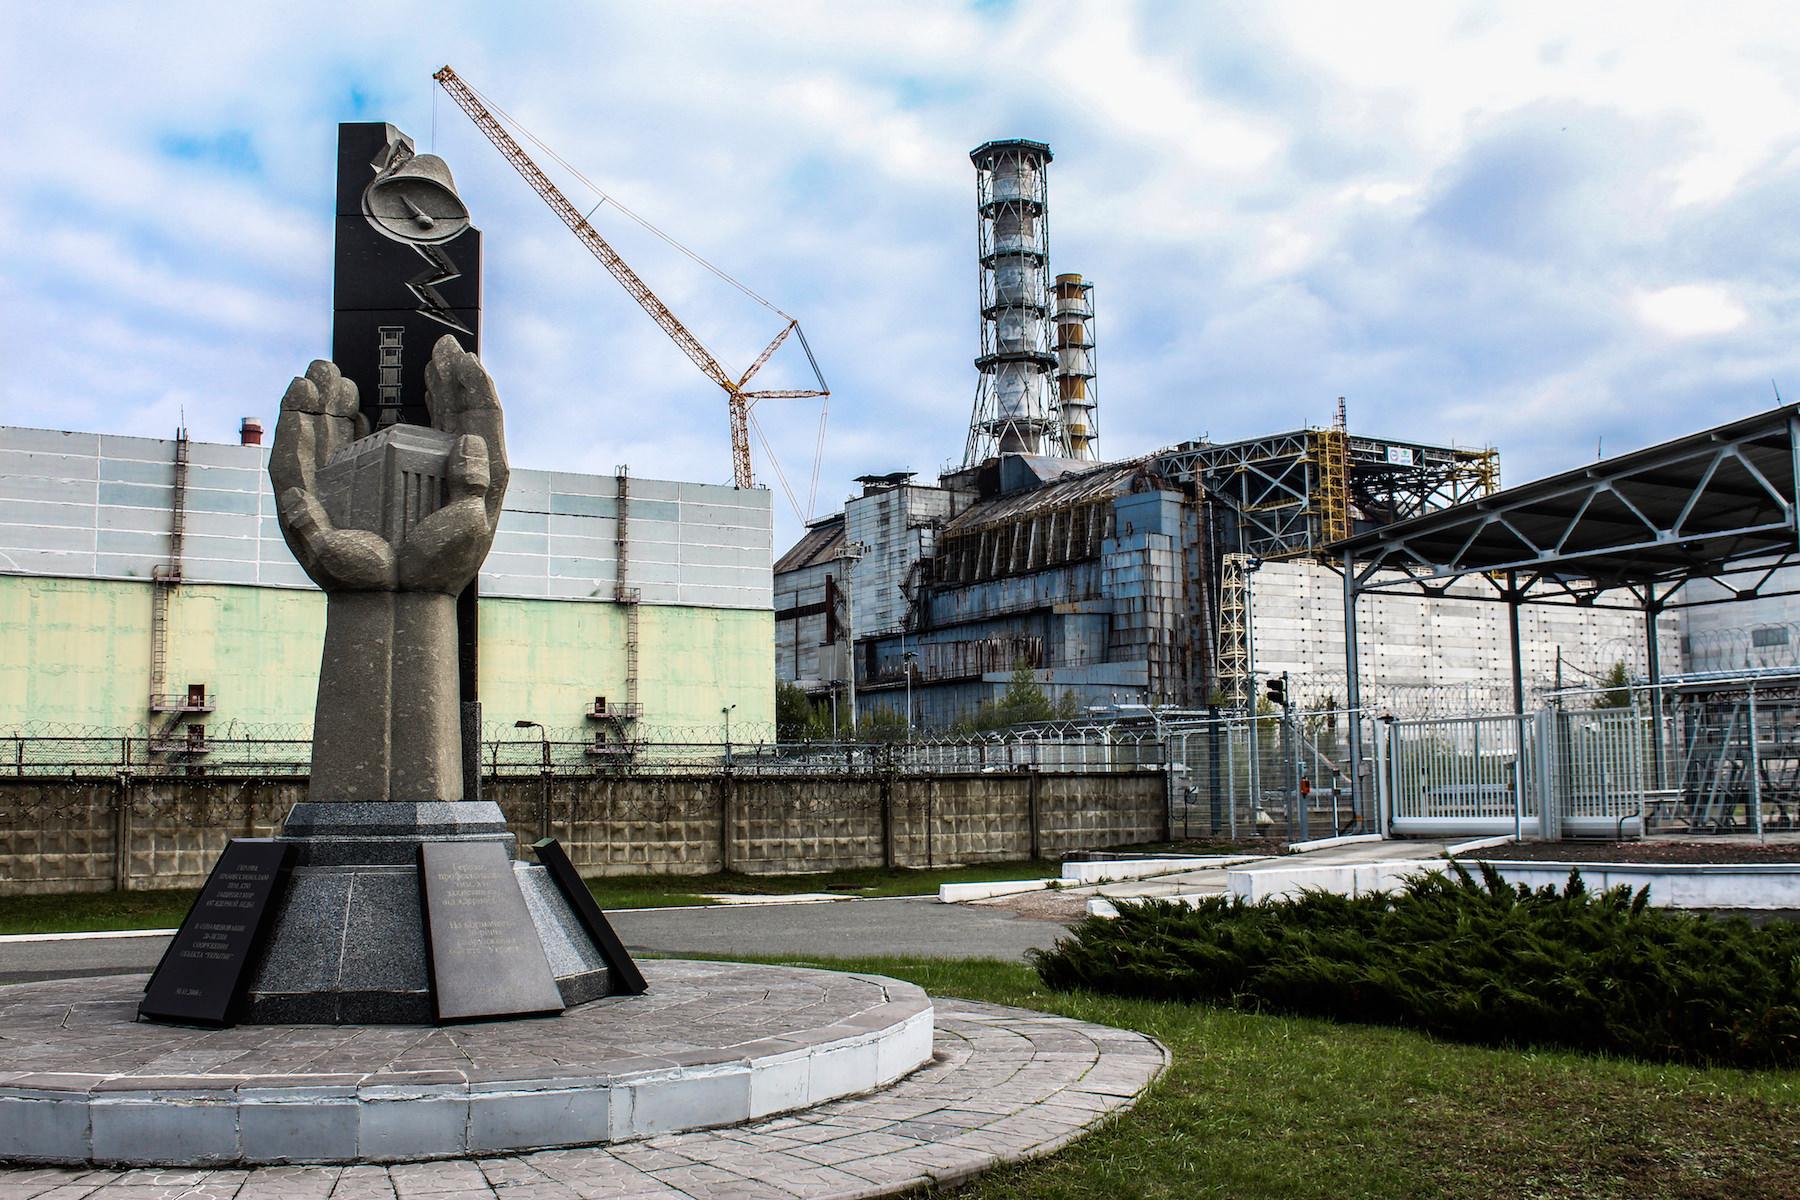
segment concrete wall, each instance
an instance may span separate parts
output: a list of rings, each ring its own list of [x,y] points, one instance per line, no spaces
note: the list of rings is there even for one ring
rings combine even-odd
[[[1681,669],[1695,671],[1728,671],[1788,667],[1800,664],[1800,594],[1717,603],[1679,610],[1682,638]],[[1681,598],[1692,601],[1725,600],[1729,594],[1723,585],[1710,580],[1695,580],[1683,591]],[[1800,571],[1787,567],[1771,580],[1771,590],[1800,586]],[[1744,584],[1752,580],[1740,577],[1732,582]]]
[[[777,614],[817,608],[802,615],[778,616],[776,624],[776,678],[811,688],[842,682],[848,679],[849,650],[843,637],[827,643],[828,619],[823,609],[827,599],[827,578],[841,588],[847,575],[848,560],[840,557],[789,571],[775,579],[774,603]]]
[[[150,670],[150,583],[50,578],[0,574],[0,728],[51,725],[129,729],[145,723]],[[234,720],[253,727],[292,726],[291,735],[304,737],[312,722],[324,625],[324,596],[315,590],[188,584],[176,589],[171,607],[169,689],[202,682],[216,697],[217,709],[203,719],[214,736]],[[625,693],[625,610],[616,604],[484,598],[481,605],[481,686],[487,723],[508,731],[515,719],[535,720],[554,729],[580,729],[596,694],[622,701]],[[747,737],[766,736],[773,722],[773,612],[645,604],[640,610],[640,696],[644,727],[717,729],[722,705],[737,704],[732,721]]]
[[[1018,859],[1158,840],[1165,835],[1164,777],[1156,772],[1086,775],[1036,773],[924,776],[656,776],[617,778],[506,777],[487,781],[485,795],[499,802],[522,841],[557,836],[584,875],[697,874],[727,869],[754,874],[881,866],[920,867]],[[0,895],[200,886],[228,837],[269,835],[305,792],[305,779],[243,780],[197,778],[120,781],[0,780]]]
[[[862,542],[868,549],[850,572],[854,605],[855,634],[859,639],[900,630],[908,604],[901,588],[917,586],[912,574],[915,564],[936,553],[934,523],[952,515],[953,497],[949,490],[932,487],[905,485],[871,491],[845,502],[846,538],[852,543]]]

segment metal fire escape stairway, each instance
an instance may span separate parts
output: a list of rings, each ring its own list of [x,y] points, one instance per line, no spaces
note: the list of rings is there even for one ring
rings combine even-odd
[[[588,718],[612,724],[620,743],[627,743],[626,728],[641,715],[639,679],[641,589],[630,585],[629,562],[629,531],[630,479],[628,466],[619,466],[616,471],[615,539],[615,578],[614,601],[622,607],[625,620],[625,699],[623,704],[610,704],[599,698]],[[621,745],[606,745],[603,735],[589,751],[591,755],[611,756],[626,752]]]
[[[178,428],[175,439],[168,558],[152,570],[151,655],[149,709],[152,713],[149,746],[151,753],[169,753],[171,761],[190,760],[207,754],[203,725],[190,726],[182,738],[172,736],[188,715],[213,711],[213,698],[202,685],[189,687],[181,693],[169,692],[168,669],[171,607],[175,591],[182,582],[185,533],[186,497],[190,459],[190,444],[185,428]]]

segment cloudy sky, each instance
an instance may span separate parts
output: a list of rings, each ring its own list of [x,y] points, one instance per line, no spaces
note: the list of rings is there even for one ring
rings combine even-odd
[[[1353,431],[1499,448],[1512,483],[1739,415],[1800,394],[1800,234],[1788,228],[1800,174],[1800,28],[1775,5],[911,4],[29,4],[14,0],[0,44],[0,102],[9,161],[0,175],[0,421],[166,436],[183,417],[196,438],[232,441],[241,415],[272,418],[286,379],[329,348],[332,169],[337,121],[388,119],[449,160],[486,239],[485,359],[501,386],[516,465],[721,481],[730,477],[723,397],[669,343],[431,82],[446,61],[615,198],[801,319],[834,391],[815,507],[829,512],[865,471],[935,470],[960,456],[977,375],[972,146],[997,137],[1050,142],[1052,269],[1083,272],[1097,284],[1102,453],[1121,457],[1205,434],[1223,440],[1325,422],[1344,394]],[[726,364],[745,364],[778,326],[772,316],[604,206],[593,220]],[[819,411],[815,401],[759,408],[782,471],[806,509]],[[781,542],[798,526],[760,444],[757,474],[776,487]]]

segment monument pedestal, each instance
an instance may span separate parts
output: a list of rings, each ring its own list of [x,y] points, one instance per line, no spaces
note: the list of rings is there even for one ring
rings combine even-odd
[[[511,858],[515,841],[498,806],[491,802],[464,801],[435,803],[302,803],[294,807],[278,840],[293,847],[291,875],[269,921],[266,953],[252,974],[242,1020],[251,1024],[428,1024],[438,1019],[418,865],[421,843],[494,843]],[[565,1007],[622,991],[577,915],[544,868],[515,861],[510,864],[530,917],[530,927],[516,932],[521,941],[536,933]]]

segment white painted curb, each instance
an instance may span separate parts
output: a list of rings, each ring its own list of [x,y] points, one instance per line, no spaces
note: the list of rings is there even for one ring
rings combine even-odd
[[[1387,840],[1380,834],[1365,834],[1361,835],[1344,835],[1291,843],[1287,846],[1287,853],[1295,854],[1340,846],[1383,841]]]
[[[1451,857],[1510,844],[1516,841],[1515,835],[1510,834],[1450,844],[1445,847],[1445,854]]]
[[[1236,864],[1259,856],[1239,855],[1188,856],[1180,859],[1167,858],[1132,860],[1109,860],[1064,863],[1061,877],[1067,882],[1082,885],[1150,878]]]
[[[939,885],[938,900],[944,903],[962,903],[1047,889],[1057,880],[1048,879],[997,881],[970,883],[955,883]]]
[[[173,936],[178,930],[170,929],[148,929],[91,931],[60,933],[0,935],[0,944],[138,938]]]

